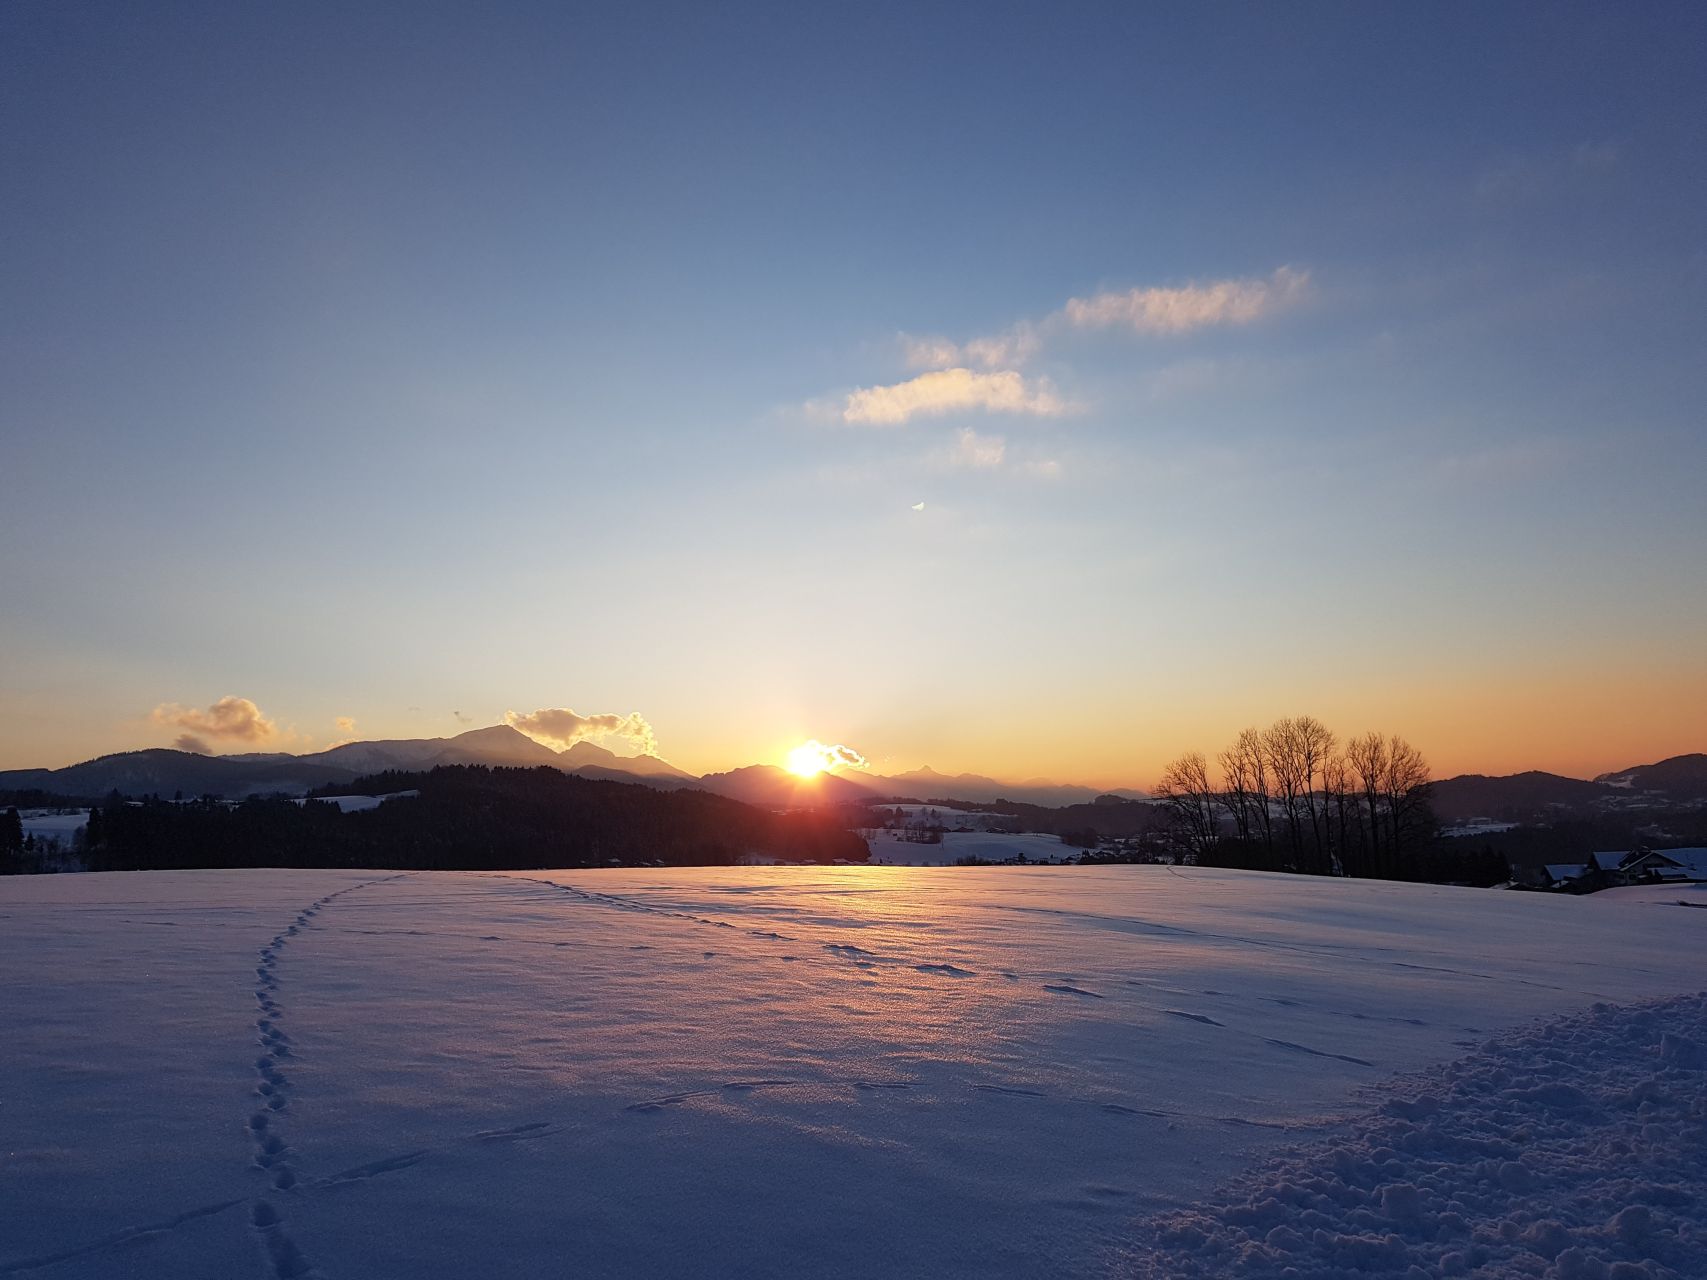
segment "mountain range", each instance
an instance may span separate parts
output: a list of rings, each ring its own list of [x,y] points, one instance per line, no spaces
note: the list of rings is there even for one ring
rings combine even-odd
[[[62,768],[0,771],[0,791],[36,790],[70,796],[101,797],[115,790],[127,795],[211,794],[231,798],[262,794],[302,792],[389,770],[416,771],[457,764],[520,767],[547,766],[588,778],[642,783],[660,789],[698,788],[773,809],[876,800],[954,800],[983,804],[999,799],[1052,807],[1088,802],[1108,793],[1127,799],[1143,798],[1138,791],[1103,792],[1095,788],[1034,780],[1010,784],[976,774],[948,775],[926,768],[888,777],[871,774],[821,774],[809,780],[772,765],[752,765],[699,778],[654,755],[623,756],[583,739],[559,752],[505,724],[440,738],[349,742],[313,754],[251,753],[211,756],[170,749],[152,749],[109,755]]]
[[[1054,808],[1091,802],[1105,796],[1141,800],[1142,792],[1058,784],[1037,779],[1012,784],[976,774],[945,775],[928,767],[892,775],[828,773],[807,780],[774,765],[758,764],[697,777],[654,755],[621,756],[584,739],[559,752],[504,724],[443,738],[351,742],[308,754],[260,753],[208,756],[167,748],[113,754],[62,768],[0,771],[0,791],[34,790],[69,796],[211,794],[228,798],[277,793],[296,794],[388,770],[417,771],[457,764],[521,767],[547,766],[588,778],[642,783],[660,789],[698,788],[768,808],[788,808],[880,800],[913,801],[951,800],[979,804],[1002,800]],[[1524,822],[1610,811],[1707,805],[1707,754],[1694,752],[1584,780],[1538,771],[1499,776],[1461,775],[1435,783],[1432,805],[1446,825],[1478,819]]]

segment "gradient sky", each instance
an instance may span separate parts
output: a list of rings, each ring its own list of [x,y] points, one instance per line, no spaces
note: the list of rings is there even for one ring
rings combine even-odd
[[[295,750],[353,737],[433,736],[545,707],[645,716],[665,757],[698,771],[775,758],[806,736],[856,746],[877,765],[1143,784],[1182,749],[1218,750],[1242,725],[1311,712],[1343,732],[1403,732],[1445,773],[1541,767],[1580,775],[1707,747],[1707,74],[1707,6],[1651,5],[623,5],[68,5],[12,0],[0,28],[0,767],[50,765],[173,740],[155,706],[252,698]]]

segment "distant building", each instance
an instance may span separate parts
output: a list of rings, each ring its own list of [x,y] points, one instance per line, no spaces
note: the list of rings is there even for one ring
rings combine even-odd
[[[1548,887],[1573,893],[1589,893],[1606,888],[1640,884],[1681,883],[1707,880],[1707,848],[1685,848],[1654,850],[1639,848],[1633,850],[1594,852],[1585,864],[1547,864],[1543,869]]]

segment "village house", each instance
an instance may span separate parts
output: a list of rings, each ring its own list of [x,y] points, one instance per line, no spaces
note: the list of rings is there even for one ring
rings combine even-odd
[[[1640,846],[1634,850],[1594,852],[1586,863],[1548,864],[1543,868],[1547,887],[1572,893],[1590,893],[1606,888],[1640,884],[1681,883],[1707,880],[1707,848],[1650,849]]]

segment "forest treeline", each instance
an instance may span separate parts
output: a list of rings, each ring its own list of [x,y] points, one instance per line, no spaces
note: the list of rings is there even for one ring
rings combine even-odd
[[[1200,752],[1186,752],[1167,766],[1156,789],[1169,814],[1175,837],[1199,864],[1371,878],[1417,880],[1458,879],[1493,884],[1510,874],[1503,858],[1442,850],[1434,841],[1437,825],[1429,803],[1432,774],[1422,754],[1402,737],[1372,732],[1344,741],[1314,716],[1283,718],[1266,728],[1247,728],[1211,762]]]
[[[554,868],[656,863],[674,866],[731,864],[747,853],[794,861],[867,860],[867,842],[826,814],[807,812],[776,814],[700,790],[658,791],[643,786],[578,778],[544,766],[533,769],[445,766],[423,773],[388,772],[337,786],[337,794],[396,795],[374,809],[342,813],[336,805],[316,800],[252,799],[233,806],[217,801],[110,801],[93,811],[83,853],[90,870],[244,867],[354,867],[388,869],[481,870]]]

